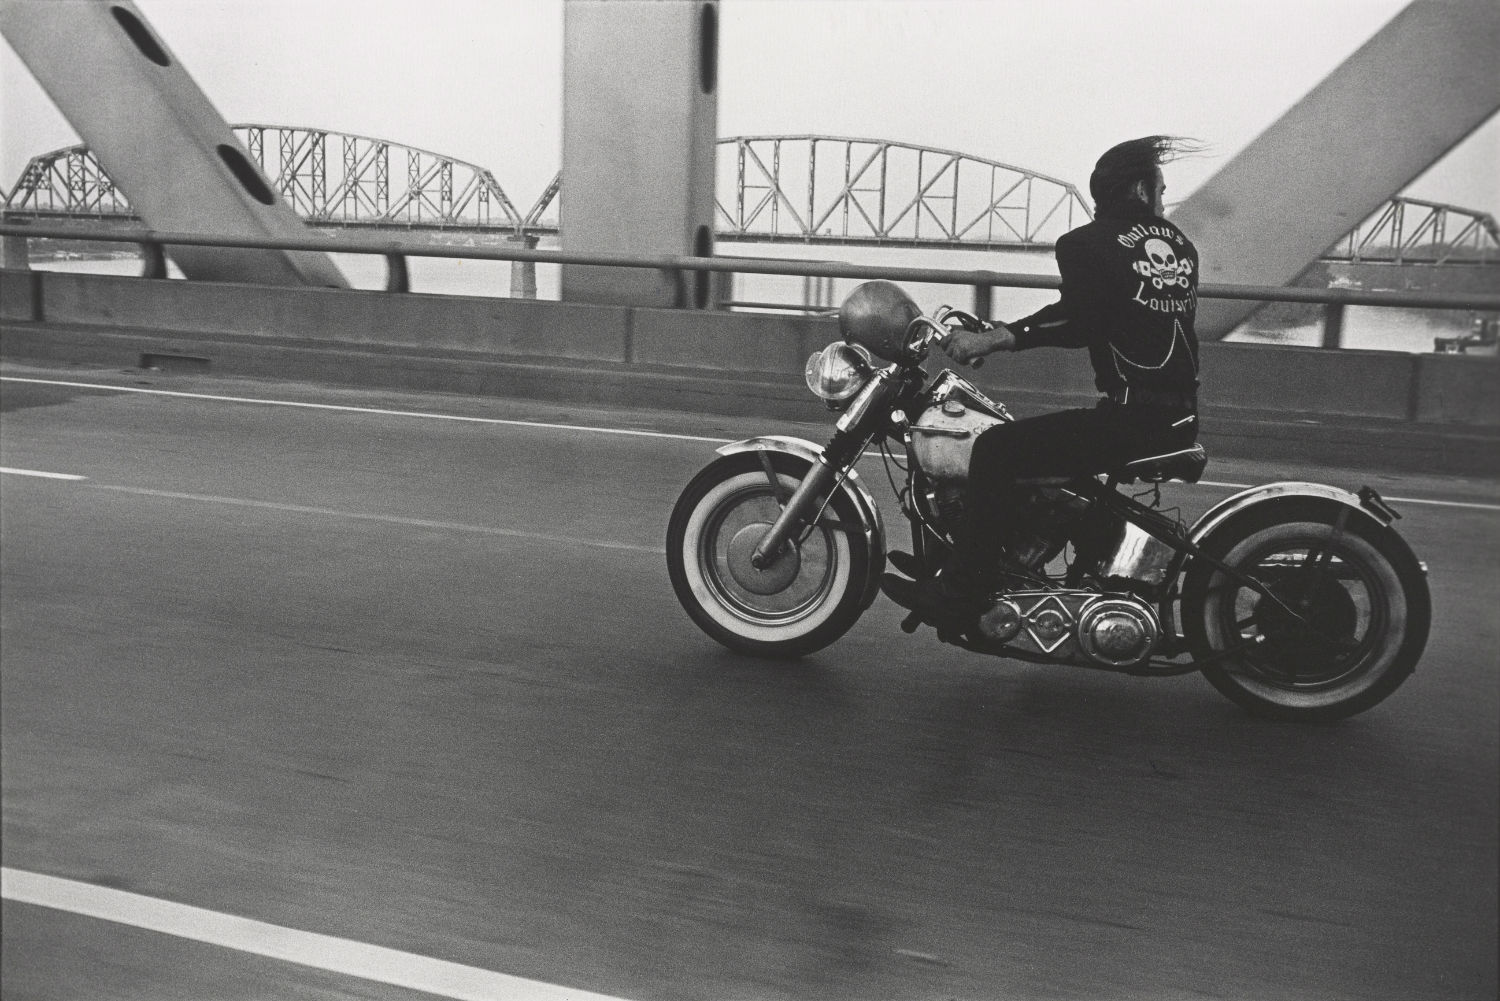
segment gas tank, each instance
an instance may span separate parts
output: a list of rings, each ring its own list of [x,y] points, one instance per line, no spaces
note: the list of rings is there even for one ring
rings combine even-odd
[[[1003,422],[1003,418],[987,412],[954,394],[928,408],[909,429],[917,461],[927,476],[936,482],[957,483],[966,482],[975,439],[986,429]]]

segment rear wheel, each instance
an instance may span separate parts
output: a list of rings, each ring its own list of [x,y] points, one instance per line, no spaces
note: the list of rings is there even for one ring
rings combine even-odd
[[[850,529],[861,524],[858,512],[842,491],[836,492],[821,523],[801,533],[774,562],[759,570],[750,564],[751,553],[782,510],[780,498],[789,497],[810,467],[806,461],[780,453],[770,456],[780,489],[774,489],[758,455],[740,454],[719,459],[703,470],[683,491],[669,522],[666,550],[673,588],[686,611],[707,634],[731,649],[760,656],[791,658],[810,653],[835,641],[853,625],[861,613],[872,556],[866,536]]]
[[[1430,598],[1421,568],[1398,534],[1361,518],[1350,518],[1340,532],[1318,512],[1315,520],[1286,520],[1274,512],[1225,526],[1204,547],[1231,568],[1262,583],[1272,598],[1197,560],[1184,584],[1184,623],[1206,678],[1222,693],[1257,716],[1312,721],[1335,720],[1364,711],[1390,695],[1413,670],[1425,646],[1430,623]]]

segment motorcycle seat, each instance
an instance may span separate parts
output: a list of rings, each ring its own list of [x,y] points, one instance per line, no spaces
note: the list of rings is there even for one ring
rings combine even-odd
[[[1133,482],[1137,480],[1152,483],[1158,483],[1174,480],[1189,483],[1197,483],[1207,464],[1206,449],[1200,444],[1196,443],[1189,448],[1133,460],[1110,472],[1111,476],[1121,482]]]

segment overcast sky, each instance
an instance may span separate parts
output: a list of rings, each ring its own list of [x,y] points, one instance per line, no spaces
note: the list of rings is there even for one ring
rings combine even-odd
[[[1098,152],[1125,138],[1161,132],[1193,136],[1210,144],[1213,155],[1169,167],[1170,201],[1183,197],[1270,124],[1405,5],[1398,0],[906,0],[722,0],[719,135],[807,133],[905,140],[1015,164],[1085,186]],[[523,213],[560,167],[562,0],[136,0],[139,8],[229,121],[309,126],[386,138],[487,166]],[[7,45],[0,45],[0,181],[9,189],[30,156],[79,140]],[[1492,120],[1407,192],[1500,215],[1500,121]]]

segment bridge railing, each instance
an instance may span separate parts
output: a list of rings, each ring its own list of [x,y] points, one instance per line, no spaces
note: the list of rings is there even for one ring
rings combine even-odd
[[[971,287],[973,313],[989,317],[993,288],[1056,290],[1062,284],[1057,276],[972,270],[903,267],[724,256],[703,257],[590,254],[525,247],[475,247],[439,246],[408,240],[369,239],[352,236],[310,235],[305,238],[258,238],[68,226],[20,225],[0,221],[0,235],[7,243],[6,259],[26,261],[25,240],[36,238],[138,244],[143,256],[142,278],[166,279],[166,247],[185,246],[314,251],[384,257],[387,269],[386,292],[410,293],[408,257],[607,266],[652,269],[667,273],[676,284],[678,308],[698,308],[709,302],[705,292],[711,274],[763,274],[819,279],[874,279]],[[1212,284],[1198,286],[1199,298],[1323,305],[1322,348],[1341,348],[1344,310],[1351,306],[1365,306],[1475,311],[1500,314],[1500,294],[1379,291]],[[793,308],[770,304],[729,302],[718,306]]]

